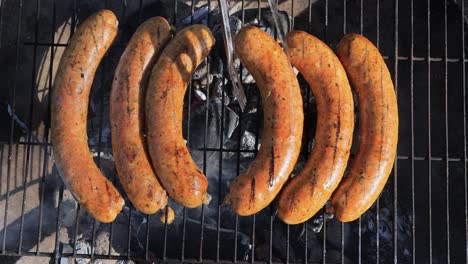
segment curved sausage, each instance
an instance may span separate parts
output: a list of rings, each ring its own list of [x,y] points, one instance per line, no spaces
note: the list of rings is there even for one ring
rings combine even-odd
[[[55,162],[66,183],[79,202],[93,217],[102,222],[109,222],[113,221],[124,205],[124,200],[109,180],[105,178],[95,163],[88,147],[86,126],[87,119],[89,95],[95,72],[104,55],[116,36],[118,29],[118,22],[114,14],[107,10],[102,10],[89,17],[79,26],[63,54],[54,83],[51,101],[51,133]]]
[[[151,165],[145,149],[144,128],[144,97],[148,77],[156,57],[159,52],[170,38],[170,25],[163,17],[154,17],[143,23],[136,31],[129,42],[120,60],[115,72],[110,97],[110,120],[112,132],[112,145],[117,173],[121,183],[127,195],[136,208],[143,213],[152,214],[167,205],[167,194],[158,181]]]
[[[317,105],[317,124],[313,149],[305,166],[299,174],[290,180],[282,190],[278,203],[278,217],[288,224],[296,224],[304,222],[313,216],[329,199],[341,180],[346,167],[352,142],[354,125],[354,108],[352,92],[344,69],[334,52],[324,43],[315,37],[302,31],[294,31],[287,34],[288,53],[292,65],[296,67],[308,83],[315,97]]]
[[[261,94],[264,111],[264,124],[261,147],[255,159],[249,168],[232,182],[226,201],[236,213],[242,216],[252,215],[266,207],[276,196],[290,175],[296,163],[300,150],[303,127],[303,112],[302,99],[298,81],[288,61],[287,56],[275,40],[266,33],[258,28],[252,26],[248,26],[241,29],[235,37],[235,49],[241,61],[252,75],[256,82]]]
[[[201,25],[193,25],[182,30],[172,39],[159,58],[152,71],[148,86],[146,100],[146,119],[148,139],[148,149],[156,172],[163,186],[172,198],[186,207],[193,208],[198,206],[206,199],[208,183],[205,176],[197,166],[191,157],[182,134],[182,124],[183,102],[188,83],[193,72],[201,62],[208,54],[215,41],[208,27]]]
[[[379,196],[387,181],[395,160],[398,137],[398,113],[396,97],[391,77],[387,67],[377,48],[363,36],[355,34],[348,34],[338,43],[337,54],[347,73],[348,77],[358,96],[359,114],[359,137],[357,153],[350,166],[349,172],[332,196],[332,209],[339,220],[346,222],[355,220],[367,210]]]

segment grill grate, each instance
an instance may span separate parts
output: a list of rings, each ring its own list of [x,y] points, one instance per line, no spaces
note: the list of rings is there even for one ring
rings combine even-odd
[[[119,17],[121,34],[99,68],[90,100],[93,116],[88,124],[94,136],[90,136],[90,148],[97,154],[96,163],[118,185],[105,153],[111,152],[106,136],[106,106],[113,71],[132,29],[150,16],[162,14],[179,29],[183,26],[181,20],[191,14],[191,22],[195,23],[193,15],[204,2],[214,12],[216,0],[107,1],[97,4],[92,1],[75,1],[40,0],[32,1],[0,1],[0,56],[5,88],[0,90],[0,108],[4,99],[30,129],[18,139],[17,121],[14,115],[0,122],[6,124],[7,138],[0,138],[0,197],[1,255],[15,260],[21,257],[48,257],[57,263],[66,258],[103,259],[144,261],[191,262],[211,262],[372,263],[468,262],[468,207],[466,102],[465,1],[412,0],[408,2],[396,0],[345,0],[341,1],[315,0],[276,1],[292,18],[290,28],[307,30],[334,47],[344,33],[357,32],[365,35],[380,49],[392,74],[399,104],[400,118],[400,142],[392,176],[376,204],[356,222],[343,224],[334,219],[327,219],[324,211],[301,226],[287,226],[275,217],[274,204],[253,217],[238,217],[223,206],[222,202],[227,191],[225,183],[241,172],[259,147],[262,112],[244,113],[224,103],[230,96],[224,89],[219,96],[220,104],[212,100],[214,91],[206,89],[206,100],[201,103],[194,95],[199,84],[191,81],[186,100],[185,134],[192,155],[199,156],[204,174],[210,174],[210,193],[217,197],[210,205],[195,209],[178,208],[176,225],[158,224],[158,216],[141,215],[129,203],[114,224],[102,224],[90,219],[76,203],[70,204],[70,194],[56,174],[50,149],[48,92],[57,66],[56,62],[79,21],[98,9],[109,8]],[[313,141],[315,115],[313,94],[301,78],[306,118],[305,142]],[[254,10],[259,21],[266,10],[266,0],[241,0],[238,16],[243,24],[248,23],[248,10]],[[233,112],[238,116],[238,131],[230,138],[235,144],[226,146],[228,125],[224,122]],[[214,114],[220,114],[217,135],[220,141],[213,145],[210,131]],[[252,148],[245,147],[242,131],[250,131],[254,134]],[[217,58],[212,54],[206,60],[205,69],[209,72]],[[307,159],[311,144],[304,144],[301,160]],[[210,11],[204,22],[212,27],[216,20]],[[261,109],[261,102],[256,99],[251,107]],[[249,99],[259,97],[251,87]]]

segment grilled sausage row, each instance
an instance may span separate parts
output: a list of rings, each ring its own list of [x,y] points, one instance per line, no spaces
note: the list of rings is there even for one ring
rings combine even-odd
[[[251,166],[233,181],[225,201],[240,215],[251,215],[266,207],[278,196],[278,216],[288,224],[301,223],[312,217],[331,198],[331,211],[342,221],[353,221],[369,208],[382,190],[392,169],[398,136],[398,113],[396,99],[390,75],[381,55],[371,42],[359,35],[347,34],[338,45],[338,56],[320,40],[304,32],[294,31],[287,34],[288,54],[284,52],[279,44],[265,32],[253,26],[248,26],[241,29],[234,39],[236,51],[241,61],[253,76],[260,91],[264,112],[264,128],[261,147]],[[182,135],[183,100],[191,75],[208,54],[215,41],[207,26],[195,25],[183,29],[171,40],[170,26],[164,18],[155,17],[142,24],[134,34],[122,56],[114,76],[110,99],[110,115],[113,149],[118,177],[129,198],[138,210],[151,215],[167,205],[167,195],[186,207],[193,208],[208,200],[206,177],[192,159]],[[117,33],[117,21],[112,12],[105,10],[92,15],[80,25],[65,51],[54,83],[52,99],[52,137],[55,160],[61,174],[79,202],[98,220],[104,222],[113,221],[125,203],[113,184],[103,176],[94,162],[87,143],[86,120],[90,89],[96,69]],[[303,128],[303,109],[299,84],[290,64],[299,70],[309,84],[317,102],[318,121],[313,149],[303,170],[287,182],[300,153]],[[354,126],[353,98],[348,78],[357,94],[360,111],[358,150],[344,179],[342,179],[349,157]]]

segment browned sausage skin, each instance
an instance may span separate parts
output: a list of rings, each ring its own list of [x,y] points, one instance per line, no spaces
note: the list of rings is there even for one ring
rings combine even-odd
[[[273,38],[263,31],[253,26],[248,26],[241,29],[235,37],[235,49],[241,61],[252,75],[261,93],[264,110],[264,125],[261,147],[255,159],[249,168],[232,182],[226,201],[236,213],[242,216],[252,215],[269,205],[278,193],[295,166],[300,150],[303,127],[303,116],[302,99],[298,82],[286,55],[282,49]]]
[[[144,103],[145,93],[148,77],[156,57],[170,37],[170,25],[163,17],[154,17],[143,23],[136,31],[129,42],[120,60],[114,75],[110,100],[110,118],[112,133],[112,144],[116,168],[121,183],[130,200],[138,210],[144,213],[153,214],[167,204],[167,195],[157,179],[145,149],[145,140],[143,135],[144,111]]]
[[[340,184],[332,197],[332,209],[339,220],[346,222],[355,220],[367,210],[379,196],[387,181],[395,160],[398,137],[398,113],[396,97],[391,77],[387,67],[377,48],[363,36],[355,34],[346,34],[337,46],[337,54],[345,69],[349,79],[358,96],[359,114],[359,136],[358,149],[355,157],[351,164],[348,174]]]
[[[64,52],[56,76],[52,92],[51,107],[51,133],[55,162],[60,172],[71,191],[75,195],[79,202],[93,217],[102,222],[109,222],[113,221],[124,205],[124,201],[110,181],[104,177],[94,161],[88,146],[86,129],[89,95],[95,72],[101,60],[117,34],[118,22],[114,14],[106,9],[94,14],[81,23]]]
[[[182,30],[172,39],[159,58],[152,71],[148,86],[146,100],[146,119],[148,139],[148,149],[156,172],[163,186],[172,198],[186,207],[193,208],[198,206],[206,199],[208,183],[205,176],[197,166],[191,157],[182,134],[182,124],[183,102],[188,83],[193,72],[200,63],[208,54],[215,41],[208,27],[201,25],[193,25]]]
[[[324,43],[315,37],[302,31],[294,31],[287,34],[288,53],[292,65],[296,67],[306,80],[311,88],[317,103],[317,122],[315,138],[313,149],[305,166],[299,174],[289,181],[282,191],[278,203],[278,215],[285,223],[294,224],[305,222],[324,206],[341,180],[348,161],[352,141],[354,125],[354,110],[352,92],[345,71],[333,51]]]

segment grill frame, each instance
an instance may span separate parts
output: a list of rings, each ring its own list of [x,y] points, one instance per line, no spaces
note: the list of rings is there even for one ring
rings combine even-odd
[[[419,161],[426,161],[428,166],[429,250],[429,261],[433,260],[433,224],[432,203],[433,193],[433,175],[432,170],[433,162],[443,162],[445,171],[446,231],[446,262],[451,263],[451,225],[450,188],[454,183],[450,181],[450,162],[463,162],[464,187],[465,246],[467,250],[465,256],[468,264],[468,211],[467,177],[466,108],[466,64],[468,60],[465,54],[465,23],[461,23],[462,58],[449,57],[448,46],[448,20],[447,11],[448,1],[444,0],[444,55],[432,57],[431,50],[431,0],[427,0],[427,55],[423,57],[415,56],[414,15],[414,0],[410,1],[410,56],[399,56],[399,0],[394,0],[394,32],[393,54],[385,54],[384,59],[392,70],[395,89],[398,97],[399,71],[399,61],[409,62],[410,70],[410,133],[411,149],[409,155],[397,155],[391,179],[386,186],[393,190],[393,263],[399,262],[398,255],[399,232],[398,221],[398,189],[398,161],[410,161],[412,216],[411,226],[412,242],[412,261],[416,264],[416,240],[415,163]],[[177,262],[181,261],[194,262],[248,262],[253,263],[258,261],[274,263],[273,244],[274,221],[280,221],[275,218],[273,205],[266,209],[270,211],[269,242],[269,259],[255,259],[256,215],[252,216],[251,235],[252,248],[248,261],[237,259],[237,244],[239,228],[239,217],[235,216],[235,228],[234,259],[224,260],[220,258],[221,214],[221,203],[217,206],[217,236],[216,259],[203,259],[203,247],[205,222],[205,205],[202,206],[200,219],[199,258],[185,258],[187,209],[183,209],[183,225],[180,258],[176,259],[168,258],[166,254],[168,245],[168,224],[164,226],[164,240],[162,258],[152,259],[149,251],[150,219],[155,216],[146,216],[147,224],[145,252],[144,256],[131,255],[130,238],[126,254],[118,255],[112,254],[110,242],[107,256],[95,254],[96,220],[92,224],[92,244],[90,254],[79,254],[76,247],[80,221],[79,204],[74,221],[74,245],[72,253],[64,253],[60,243],[60,232],[64,186],[60,187],[58,199],[54,252],[42,252],[39,247],[41,239],[43,219],[44,188],[40,188],[40,212],[38,222],[37,248],[34,253],[22,251],[23,242],[24,222],[28,177],[28,172],[23,175],[21,221],[18,248],[12,251],[5,248],[8,235],[7,226],[9,199],[12,192],[8,183],[5,198],[5,209],[3,213],[3,223],[2,244],[0,255],[11,256],[41,256],[53,258],[57,264],[63,257],[103,259]],[[449,87],[448,80],[450,63],[461,63],[463,72],[463,157],[454,157],[449,155]],[[428,156],[417,156],[415,149],[415,110],[414,81],[415,62],[425,62],[427,69],[427,100]],[[445,155],[435,156],[432,151],[431,86],[432,62],[444,63],[444,135]],[[33,62],[36,66],[36,51],[40,47],[66,47],[66,44],[55,42],[56,16],[56,0],[52,1],[52,32],[50,42],[38,42],[38,27],[41,14],[41,0],[36,0],[36,24],[34,41],[25,41],[21,39],[24,0],[17,0],[18,16],[16,46],[15,80],[10,87],[9,94],[12,99],[11,108],[15,112],[17,96],[17,84],[22,46],[32,46],[34,50]],[[32,132],[28,132],[26,141],[14,142],[15,119],[11,117],[10,138],[8,142],[0,142],[2,158],[6,147],[8,162],[7,171],[0,174],[2,178],[6,176],[9,184],[13,173],[13,157],[14,149],[22,145],[26,147],[26,172],[30,163],[31,151],[32,146],[44,146],[44,159],[40,185],[45,186],[50,152],[50,141],[39,143],[31,141]],[[237,149],[224,149],[221,140],[219,148],[208,148],[207,129],[205,130],[203,148],[190,147],[190,149],[203,152],[203,173],[207,170],[207,152],[220,152],[218,180],[221,187],[222,178],[223,153],[230,152],[237,153],[237,174],[239,174],[241,152],[256,152],[251,150],[240,150],[240,135]],[[321,262],[327,262],[327,219],[322,211],[323,223],[322,257]],[[329,1],[324,0],[324,28],[323,35],[318,37],[328,43]],[[380,47],[380,0],[375,0],[377,7],[376,47]],[[341,223],[341,263],[345,263],[345,230],[348,225]],[[358,263],[362,258],[362,218],[358,222]],[[304,224],[305,233],[304,262],[308,262],[310,254],[307,247],[310,221]],[[364,33],[364,0],[360,0],[360,14],[359,33]],[[347,1],[343,0],[343,33],[348,33],[347,14]],[[0,46],[5,25],[3,22],[5,3],[0,4]],[[73,0],[73,14],[71,20],[71,35],[77,23],[77,2]],[[376,254],[377,263],[381,262],[380,232],[376,232],[375,237],[377,245]],[[289,262],[290,236],[290,227],[287,225],[286,258],[285,262]],[[376,229],[380,231],[380,198],[376,204]],[[174,1],[173,24],[177,26],[179,1]],[[98,123],[99,139],[96,146],[97,152],[101,152],[102,121]],[[308,29],[312,32],[312,0],[309,0]],[[132,232],[131,222],[134,208],[130,206],[128,225],[128,237]],[[49,75],[53,75],[53,64],[55,53],[53,48],[50,55]],[[127,3],[123,0],[121,13],[116,13],[118,17],[126,17]],[[206,100],[205,127],[208,125],[210,99]],[[295,24],[294,13],[295,1],[291,0],[292,28]],[[245,2],[255,2],[242,0],[242,22],[245,22]],[[31,96],[36,88],[34,69],[32,76]],[[140,0],[138,13],[140,23],[144,0]],[[51,120],[46,120],[45,139],[49,138],[48,132]],[[28,123],[32,122],[33,103],[31,100]],[[101,71],[105,72],[108,62],[106,58],[102,62]],[[190,105],[193,86],[190,83],[188,101]],[[261,0],[256,0],[258,5],[258,16],[261,17]],[[187,142],[190,146],[190,124],[187,128]],[[258,128],[254,143],[258,149],[259,137]],[[307,111],[312,111],[313,105],[309,103],[304,106]],[[110,240],[112,241],[114,224],[110,224]],[[308,87],[306,102],[310,102],[311,93]],[[99,119],[103,119],[103,108],[100,108]],[[191,122],[191,111],[188,111],[187,122]],[[196,1],[192,0],[192,15],[195,10],[194,5]],[[99,167],[101,158],[99,154],[96,162]],[[52,78],[48,79],[48,85],[52,88]],[[104,96],[100,95],[99,100],[103,105]],[[465,9],[465,0],[461,4],[461,10]],[[222,196],[222,188],[219,189],[218,197]],[[225,106],[221,112],[224,119]],[[210,7],[213,0],[207,0]],[[209,15],[207,25],[211,25]],[[124,47],[124,42],[116,44]],[[242,123],[242,113],[238,123]],[[101,83],[105,82],[103,73]],[[222,99],[226,96],[223,90]],[[109,6],[109,0],[104,5]]]

